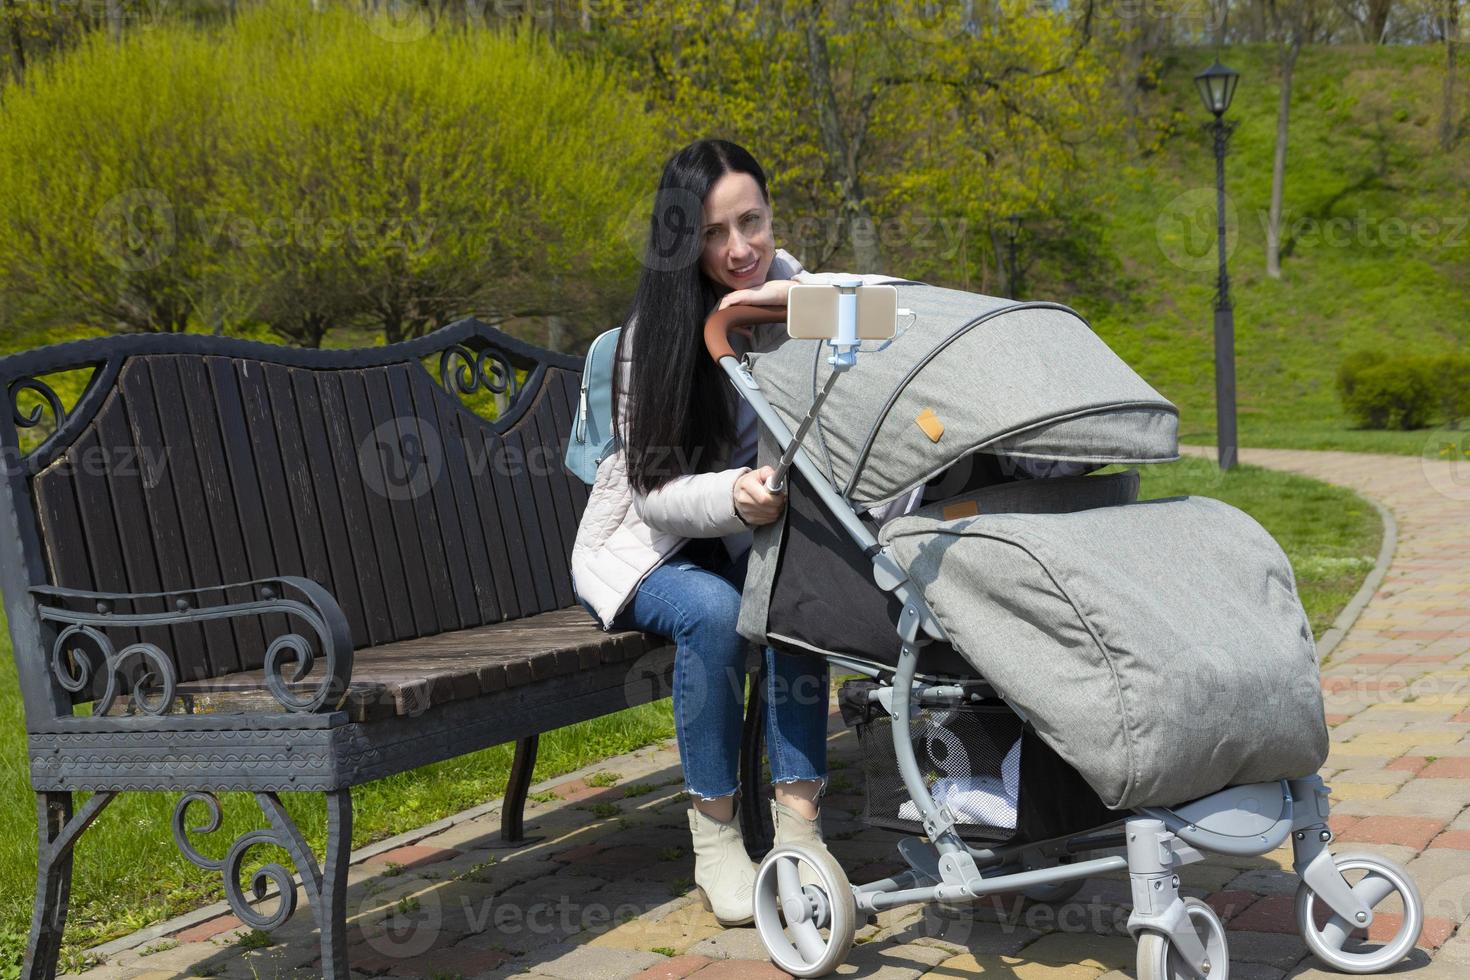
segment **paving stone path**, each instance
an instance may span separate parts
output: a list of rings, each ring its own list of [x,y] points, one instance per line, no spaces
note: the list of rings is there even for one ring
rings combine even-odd
[[[512,852],[493,848],[498,816],[490,806],[354,865],[349,893],[354,976],[431,977],[681,978],[756,980],[784,975],[768,964],[753,928],[722,930],[689,893],[692,864],[677,753],[672,741],[611,760],[542,788],[526,819],[536,841]],[[1243,460],[1299,472],[1360,490],[1387,506],[1397,518],[1399,545],[1386,577],[1323,668],[1333,746],[1325,773],[1334,791],[1336,852],[1367,849],[1407,865],[1425,898],[1427,922],[1419,947],[1400,971],[1421,980],[1462,980],[1470,971],[1470,850],[1470,464],[1342,453],[1247,450]],[[1024,980],[1118,980],[1133,973],[1135,945],[1122,930],[1130,899],[1123,875],[1090,880],[1075,901],[1058,909],[1009,899],[942,913],[933,907],[896,910],[865,927],[840,976],[906,980],[919,977],[1012,977]],[[1216,858],[1184,870],[1187,892],[1207,898],[1229,923],[1233,979],[1339,976],[1317,970],[1293,924],[1289,849],[1259,859]],[[316,935],[305,907],[271,936],[249,936],[233,916],[224,914],[111,956],[85,978],[318,976]],[[894,834],[863,829],[856,741],[832,716],[833,785],[822,810],[830,847],[856,882],[895,871]]]

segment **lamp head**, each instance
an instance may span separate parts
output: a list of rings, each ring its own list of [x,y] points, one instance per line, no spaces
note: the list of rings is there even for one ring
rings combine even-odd
[[[1206,108],[1218,118],[1224,114],[1230,106],[1240,74],[1217,61],[1204,71],[1194,77],[1196,84]]]

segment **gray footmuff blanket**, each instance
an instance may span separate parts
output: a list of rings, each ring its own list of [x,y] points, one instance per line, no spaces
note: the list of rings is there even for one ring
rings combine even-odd
[[[1251,516],[1212,498],[1179,497],[1059,514],[995,513],[946,521],[916,514],[886,524],[880,538],[918,584],[957,648],[1114,809],[1177,804],[1238,784],[1305,776],[1316,772],[1327,758],[1328,740],[1314,643],[1288,560],[1273,538]]]

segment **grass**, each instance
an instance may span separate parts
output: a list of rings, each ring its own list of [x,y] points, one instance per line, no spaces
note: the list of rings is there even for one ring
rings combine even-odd
[[[1371,568],[1382,532],[1375,510],[1353,493],[1302,477],[1244,465],[1222,476],[1208,460],[1189,459],[1144,470],[1143,497],[1190,493],[1216,497],[1248,511],[1278,539],[1293,563],[1313,627],[1320,636]],[[169,843],[168,822],[178,793],[123,793],[106,809],[79,842],[65,956],[74,969],[83,949],[221,898],[220,879],[187,863]],[[0,823],[10,830],[0,842],[0,977],[16,976],[28,926],[36,856],[33,796],[28,781],[23,716],[7,632],[0,637]],[[507,781],[514,746],[504,745],[355,788],[353,847],[360,847],[500,796]],[[535,776],[540,781],[673,736],[672,702],[665,700],[543,735]],[[192,839],[204,853],[218,857],[237,834],[265,825],[252,799],[246,794],[221,794],[225,822],[219,831]],[[318,800],[285,794],[285,803],[319,854],[324,843],[324,809]],[[249,854],[255,864],[277,859],[290,866],[287,856],[262,846]],[[596,785],[616,783],[618,774],[605,771],[587,780]],[[619,809],[610,803],[591,812],[611,816]],[[206,815],[197,807],[186,822],[200,824]],[[688,884],[679,882],[670,893],[681,894]]]

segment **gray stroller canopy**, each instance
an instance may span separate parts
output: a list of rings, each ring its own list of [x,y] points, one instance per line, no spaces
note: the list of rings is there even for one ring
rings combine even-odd
[[[855,367],[837,381],[804,445],[834,486],[856,506],[870,507],[887,502],[976,450],[1014,457],[1093,464],[1162,462],[1177,459],[1177,408],[1146,383],[1098,338],[1078,313],[1054,303],[1024,303],[916,283],[898,283],[899,306],[913,311],[917,318],[882,352],[860,354]],[[771,405],[794,431],[831,372],[826,344],[790,341],[773,351],[749,355],[753,372]]]

